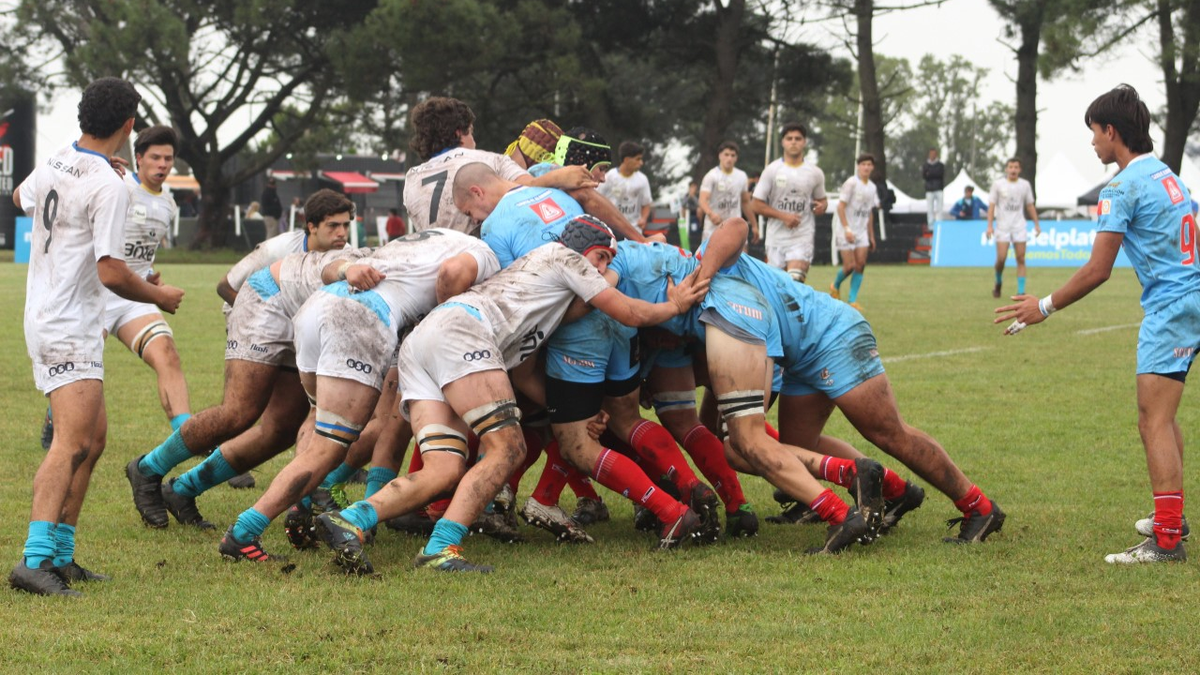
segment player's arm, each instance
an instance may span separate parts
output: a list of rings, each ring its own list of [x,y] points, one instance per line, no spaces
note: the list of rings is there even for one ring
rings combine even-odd
[[[610,200],[594,188],[581,188],[570,193],[587,213],[598,218],[623,237],[643,244],[647,241],[641,232],[630,223]]]
[[[479,266],[475,256],[469,253],[461,253],[442,262],[438,270],[435,285],[436,298],[439,304],[470,289],[475,283],[479,275]]]
[[[237,291],[233,289],[229,281],[228,276],[224,276],[218,283],[216,289],[217,294],[227,303],[232,306],[236,300],[237,295]]]
[[[800,219],[799,214],[795,214],[781,211],[770,206],[766,201],[761,198],[756,196],[754,199],[754,209],[758,214],[763,215],[769,218],[782,221],[787,227],[793,228],[799,225]]]
[[[828,197],[822,197],[820,198],[814,198],[812,201],[814,215],[817,216],[823,215],[827,211],[828,205]]]
[[[535,187],[547,187],[560,189],[568,191],[583,188],[594,188],[598,186],[597,182],[593,180],[589,171],[584,166],[568,166],[558,168],[547,172],[541,176],[537,177],[527,174],[518,177],[515,181],[520,184]]]
[[[368,290],[374,287],[387,276],[367,263],[356,263],[349,260],[335,260],[322,269],[322,283],[329,284],[341,281],[347,281],[350,287],[360,290]]]
[[[990,239],[993,235],[993,220],[994,222],[996,208],[994,199],[988,206],[987,217],[987,237]]]
[[[615,288],[605,289],[591,299],[590,304],[624,325],[634,327],[653,326],[664,322],[688,310],[706,294],[709,285],[708,281],[697,281],[696,275],[691,275],[682,283],[676,286],[668,278],[668,299],[660,303],[651,303],[638,299],[628,297]]]
[[[1020,331],[1024,326],[1042,322],[1053,312],[1066,307],[1083,298],[1109,279],[1123,240],[1123,233],[1105,231],[1097,233],[1089,260],[1061,287],[1042,299],[1029,295],[1014,296],[1016,303],[995,309],[997,316],[993,323],[1001,323],[1012,320],[1015,324],[1006,329],[1005,334],[1010,335]],[[1017,324],[1024,324],[1019,327],[1014,329]]]
[[[749,229],[749,235],[752,243],[758,243],[761,239],[759,231],[758,220],[754,208],[752,196],[748,190],[741,193],[741,209]]]
[[[1031,202],[1026,205],[1026,209],[1029,216],[1033,221],[1035,226],[1035,236],[1040,235],[1041,231],[1039,219],[1035,204]]]
[[[134,273],[123,260],[109,256],[103,256],[97,262],[97,270],[100,281],[106,287],[121,297],[137,302],[154,304],[164,311],[172,314],[176,312],[184,294],[184,290],[171,286],[153,284]]]
[[[876,238],[874,226],[874,217],[875,209],[871,209],[868,213],[867,229],[869,238],[870,249],[873,253],[876,247]]]
[[[651,204],[646,204],[641,207],[641,212],[638,226],[643,232],[648,225],[651,211]]]
[[[720,222],[713,213],[710,212],[711,192],[706,190],[701,190],[699,197],[700,212],[703,216],[708,218],[715,226]]]
[[[698,270],[693,274],[699,282],[708,282],[719,270],[735,263],[744,250],[748,227],[741,218],[734,217],[727,219],[717,226],[708,240]]]

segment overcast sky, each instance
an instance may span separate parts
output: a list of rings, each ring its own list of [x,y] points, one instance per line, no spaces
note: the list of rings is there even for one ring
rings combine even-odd
[[[1057,152],[1062,152],[1085,179],[1096,184],[1107,174],[1089,146],[1090,136],[1081,119],[1088,103],[1101,93],[1123,82],[1134,85],[1153,112],[1164,106],[1160,71],[1152,59],[1156,35],[1147,31],[1084,68],[1080,73],[1066,74],[1051,81],[1039,82],[1039,164],[1043,168]],[[875,18],[876,53],[907,58],[915,65],[926,52],[944,58],[957,53],[979,66],[989,69],[992,74],[980,93],[982,101],[1000,100],[1015,105],[1016,58],[1002,42],[1003,24],[986,0],[949,0],[940,6],[894,12]],[[60,93],[51,112],[39,116],[37,154],[39,162],[79,136],[75,112],[78,92]],[[805,27],[803,36],[846,55],[839,45],[841,25],[836,22]]]

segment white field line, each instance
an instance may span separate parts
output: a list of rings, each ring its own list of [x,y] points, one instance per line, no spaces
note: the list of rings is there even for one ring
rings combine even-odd
[[[882,363],[894,363],[912,360],[950,356],[972,353],[988,350],[992,347],[982,346],[915,354],[909,354],[882,358]],[[1114,325],[1076,331],[1075,335],[1089,335],[1118,330],[1126,329],[1140,326],[1140,323]]]
[[[1076,335],[1089,335],[1106,332],[1131,328],[1140,326],[1140,323],[1129,324],[1115,325],[1076,331]]]

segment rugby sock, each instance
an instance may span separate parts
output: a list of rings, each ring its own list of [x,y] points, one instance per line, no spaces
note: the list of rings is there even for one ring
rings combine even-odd
[[[649,509],[664,523],[674,523],[688,508],[672,498],[664,491],[657,488],[632,460],[610,449],[604,449],[598,457],[593,472],[595,479],[609,489]]]
[[[591,482],[587,476],[578,471],[572,471],[568,476],[568,482],[577,499],[584,498],[600,501],[601,499]]]
[[[175,430],[166,440],[143,458],[138,465],[139,471],[146,476],[164,476],[174,467],[192,457],[193,453],[185,446],[180,430]]]
[[[863,280],[864,272],[854,272],[851,277],[849,298],[849,302],[855,302]]]
[[[1155,508],[1153,527],[1157,545],[1161,548],[1169,550],[1174,549],[1181,539],[1184,498],[1182,490],[1175,492],[1153,492]]]
[[[432,520],[438,520],[444,515],[450,504],[451,500],[450,497],[433,501],[425,507],[426,515]]]
[[[839,290],[846,277],[845,273],[843,269],[839,268],[836,275],[834,284]]]
[[[681,494],[685,494],[700,482],[686,461],[670,433],[663,427],[651,421],[643,419],[632,428],[628,443],[640,457],[648,462],[651,471],[663,476],[669,476]]]
[[[240,473],[229,465],[218,448],[203,461],[176,479],[172,485],[173,491],[182,496],[194,498],[208,490],[227,481]]]
[[[538,431],[523,426],[521,427],[526,448],[526,455],[523,462],[509,478],[508,484],[515,495],[518,491],[520,481],[528,470],[540,457],[543,450],[543,438]]]
[[[684,447],[695,463],[697,467],[718,494],[725,506],[726,511],[731,513],[747,502],[736,473],[729,465],[724,454],[724,444],[703,425],[698,423],[684,438]]]
[[[423,555],[433,555],[439,553],[449,546],[459,546],[469,531],[468,526],[457,523],[446,518],[441,518],[436,524],[428,542],[423,550]]]
[[[823,456],[820,467],[821,479],[849,489],[856,474],[856,468],[854,460],[843,459],[830,456]]]
[[[890,469],[885,468],[882,489],[882,494],[885,500],[893,500],[902,496],[907,488],[907,481]]]
[[[953,502],[956,508],[966,515],[968,515],[973,512],[985,516],[991,513],[992,509],[991,501],[984,495],[977,485],[972,485],[970,489],[965,496]]]
[[[341,465],[328,473],[320,485],[320,489],[328,490],[336,485],[345,483],[358,471],[358,467],[354,467],[344,462]]]
[[[772,426],[769,422],[764,422],[765,430],[768,435],[774,440],[779,441],[780,437],[778,430]]]
[[[995,275],[995,283],[998,285],[1002,283],[1002,272],[996,272]]]
[[[1022,276],[1017,276],[1017,294],[1025,294],[1026,277]]]
[[[415,444],[413,456],[411,457],[408,469],[408,473],[414,473],[423,469],[423,459],[421,450],[419,444]]]
[[[299,503],[305,510],[312,510],[312,500],[311,495],[307,495],[302,497]]]
[[[375,527],[379,523],[375,507],[367,501],[363,500],[354,503],[345,509],[341,510],[338,515],[345,520],[349,522],[365,532]]]
[[[266,528],[270,523],[270,519],[253,508],[250,508],[240,514],[235,523],[232,529],[234,538],[242,542],[248,542],[262,535]]]
[[[398,477],[398,472],[389,468],[376,466],[369,469],[367,475],[365,498],[369,498],[380,490],[386,485]]]
[[[75,549],[75,535],[76,527],[65,523],[60,523],[55,526],[53,531],[56,548],[52,563],[56,567],[61,567],[70,564],[73,560],[73,556]]]
[[[847,516],[849,508],[847,504],[842,500],[830,489],[826,489],[816,497],[809,506],[814,511],[826,522],[832,525],[837,525],[843,522]]]
[[[542,473],[532,495],[535,500],[545,505],[552,505],[557,504],[560,496],[568,481],[568,477],[574,470],[561,457],[557,440],[553,440],[545,447],[546,461]]]
[[[173,431],[178,431],[191,416],[191,413],[183,413],[174,417],[170,418],[169,422]]]
[[[23,554],[26,566],[31,569],[37,569],[43,561],[53,558],[57,547],[55,539],[56,524],[46,521],[30,521],[28,528],[28,532]]]

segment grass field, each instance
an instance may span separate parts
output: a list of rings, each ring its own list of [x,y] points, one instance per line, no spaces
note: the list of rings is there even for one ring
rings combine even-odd
[[[589,528],[598,543],[587,547],[558,546],[543,532],[526,529],[530,543],[509,546],[475,536],[467,542],[470,559],[498,565],[490,577],[442,575],[409,569],[421,541],[383,530],[371,553],[379,579],[342,578],[322,554],[292,555],[296,569],[225,563],[215,551],[220,532],[255,499],[282,461],[257,471],[261,488],[243,492],[220,487],[200,497],[200,509],[221,528],[208,534],[173,525],[166,532],[145,529],[132,507],[123,464],[159,443],[169,429],[157,401],[152,372],[113,342],[106,360],[109,437],[79,527],[79,560],[115,580],[89,587],[81,600],[43,599],[0,589],[0,671],[206,671],[665,672],[1132,672],[1200,669],[1191,632],[1200,621],[1197,564],[1114,569],[1101,558],[1137,542],[1131,523],[1152,508],[1136,422],[1133,375],[1139,288],[1131,271],[1119,271],[1093,297],[1012,339],[991,324],[990,270],[870,267],[861,296],[906,419],[937,437],[972,479],[1007,510],[1008,524],[981,547],[943,545],[945,521],[958,513],[936,492],[889,537],[834,558],[809,558],[799,553],[822,540],[824,528],[763,525],[760,537],[664,554],[650,550],[653,539],[632,530],[629,504],[607,493],[614,521]],[[12,319],[0,329],[0,387],[7,412],[0,425],[0,547],[5,565],[17,562],[25,535],[31,478],[43,455],[37,440],[46,401],[34,389],[21,330],[25,266],[0,266],[0,312]],[[163,278],[188,290],[182,313],[171,319],[191,387],[194,410],[219,401],[224,337],[215,284],[225,265],[165,265]],[[828,428],[907,476],[912,474],[860,439],[836,413]],[[743,483],[761,517],[777,512],[766,483],[748,476]],[[1068,278],[1068,270],[1032,270],[1030,291],[1041,295]],[[1179,416],[1186,435],[1200,431],[1194,392],[1185,396]],[[287,552],[280,522],[264,537],[268,550]],[[834,269],[816,268],[812,284],[826,289]]]

